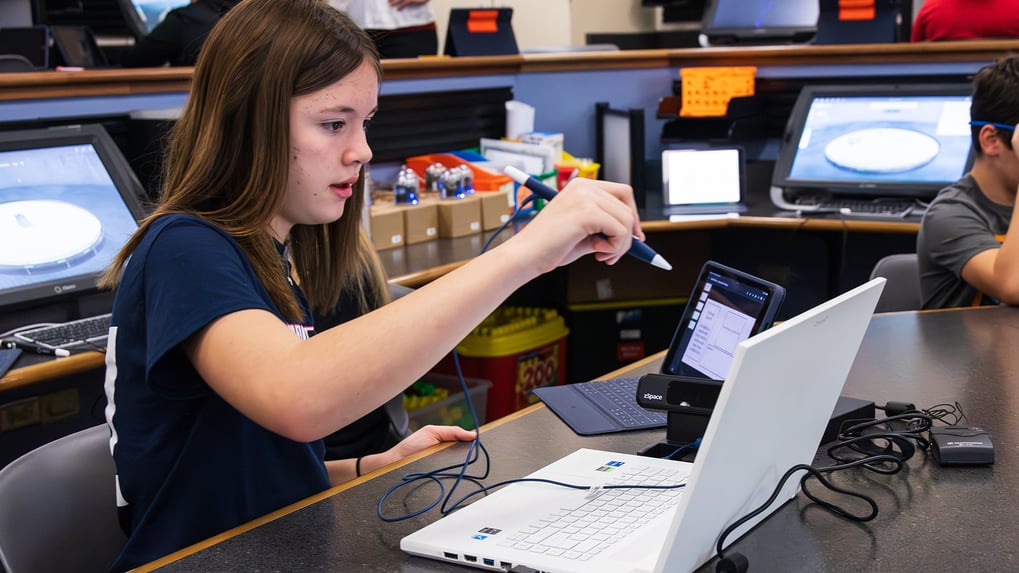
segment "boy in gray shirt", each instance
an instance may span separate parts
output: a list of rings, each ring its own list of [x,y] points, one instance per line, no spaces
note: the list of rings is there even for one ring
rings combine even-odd
[[[941,191],[929,207],[923,219],[917,241],[922,296],[925,309],[991,304],[1019,304],[1019,236],[1013,236],[1010,243],[1007,236],[1019,187],[1019,158],[1014,148],[1019,145],[1014,129],[1019,120],[1019,57],[1007,57],[983,68],[974,76],[971,109],[971,126],[976,157],[973,167],[966,176]]]

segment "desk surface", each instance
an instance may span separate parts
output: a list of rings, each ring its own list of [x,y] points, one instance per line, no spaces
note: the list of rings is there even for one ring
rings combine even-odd
[[[835,482],[864,490],[876,499],[881,513],[870,524],[853,524],[805,503],[800,495],[735,544],[759,570],[792,571],[969,571],[1014,569],[1019,561],[1019,510],[1014,497],[1019,485],[1019,424],[1014,405],[1019,397],[1019,309],[1000,307],[933,312],[880,315],[873,319],[843,394],[876,401],[905,400],[923,407],[959,401],[973,425],[984,425],[994,436],[997,460],[993,467],[941,468],[921,453],[898,475],[882,476],[860,472],[836,476]],[[376,516],[376,504],[381,494],[406,472],[432,469],[461,460],[465,447],[457,445],[344,485],[144,567],[168,572],[205,570],[320,571],[463,571],[461,567],[408,556],[399,550],[399,538],[439,517],[435,512],[403,522],[383,523]],[[661,437],[660,430],[591,437],[576,436],[546,408],[538,405],[487,426],[482,436],[494,459],[490,482],[520,476],[580,447],[631,452]],[[398,499],[412,508],[422,507],[426,493]],[[658,362],[651,359],[629,369],[634,373],[655,370]],[[391,503],[389,515],[406,509]]]

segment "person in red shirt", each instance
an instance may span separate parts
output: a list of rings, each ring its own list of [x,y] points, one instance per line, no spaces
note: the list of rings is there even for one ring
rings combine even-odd
[[[911,42],[958,40],[985,38],[1012,38],[1019,37],[1019,3],[1015,0],[924,0],[913,24],[910,37]]]

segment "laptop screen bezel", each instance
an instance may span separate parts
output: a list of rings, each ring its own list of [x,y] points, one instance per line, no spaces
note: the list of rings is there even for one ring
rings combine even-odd
[[[682,362],[682,356],[686,349],[682,342],[689,323],[698,311],[697,306],[698,296],[703,290],[711,274],[716,274],[724,278],[730,279],[754,288],[766,293],[766,300],[751,329],[750,336],[769,328],[773,323],[785,297],[785,288],[775,283],[713,261],[707,261],[702,267],[668,349],[660,371],[664,374],[712,380],[712,378]]]

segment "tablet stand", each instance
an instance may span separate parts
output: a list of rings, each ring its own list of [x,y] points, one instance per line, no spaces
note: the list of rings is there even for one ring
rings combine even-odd
[[[653,443],[641,449],[636,453],[649,457],[670,458],[681,449],[695,451],[688,447],[703,436],[721,388],[722,381],[655,374],[642,376],[638,384],[638,396],[644,395],[646,388],[654,388],[654,393],[660,393],[664,386],[664,403],[654,409],[664,410],[667,414],[666,436],[664,440]]]

